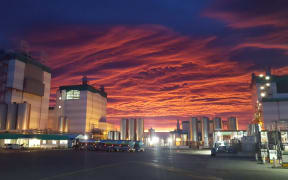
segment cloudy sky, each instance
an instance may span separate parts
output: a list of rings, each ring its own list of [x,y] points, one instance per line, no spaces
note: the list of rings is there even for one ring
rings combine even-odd
[[[0,11],[0,48],[6,49],[24,47],[42,62],[52,68],[51,106],[53,105],[57,88],[62,85],[79,84],[82,75],[87,75],[91,84],[96,87],[104,85],[108,94],[108,120],[117,124],[119,119],[123,117],[135,116],[144,117],[146,128],[154,127],[159,131],[171,130],[175,128],[177,119],[186,120],[193,116],[222,116],[225,120],[228,116],[237,115],[241,128],[245,128],[252,116],[249,84],[252,72],[259,73],[264,71],[266,67],[271,66],[275,74],[288,74],[288,0],[203,0],[199,1],[185,0],[145,0],[141,1],[131,0],[87,0],[83,1],[59,0],[40,1],[36,0],[10,0],[1,2]]]

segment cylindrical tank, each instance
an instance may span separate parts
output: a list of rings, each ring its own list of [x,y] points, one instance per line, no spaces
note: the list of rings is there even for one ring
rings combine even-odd
[[[26,130],[28,129],[29,121],[30,108],[30,104],[26,103],[20,103],[22,104],[18,104],[18,108],[17,125],[17,130]]]
[[[189,132],[191,141],[196,142],[198,141],[198,118],[196,117],[192,117],[190,125],[190,130]]]
[[[128,120],[124,118],[121,120],[120,128],[121,138],[121,140],[126,140],[127,138],[127,130],[128,132],[127,128],[128,124],[127,125],[128,121]]]
[[[222,121],[221,117],[215,117],[214,120],[214,129],[217,130],[222,130],[223,124],[222,126]]]
[[[64,117],[62,116],[60,116],[58,120],[58,131],[63,132],[64,128]]]
[[[15,103],[11,104],[8,104],[8,110],[7,117],[6,126],[6,130],[14,130],[16,129],[17,115],[17,104]]]
[[[5,104],[0,104],[0,129],[2,130],[6,128],[7,111],[7,105]]]
[[[207,117],[202,117],[202,140],[204,143],[204,147],[207,148],[209,147],[209,118]]]
[[[64,123],[63,127],[64,125],[63,130],[64,132],[68,132],[69,120],[66,116],[64,119]]]
[[[136,124],[137,128],[136,126],[137,132],[136,131],[137,136],[137,140],[139,141],[143,141],[144,127],[144,120],[142,118],[138,118],[140,119],[137,119],[137,126]]]
[[[236,117],[229,117],[228,120],[228,129],[231,130],[238,130],[238,121]]]
[[[136,125],[136,119],[132,118],[130,118],[128,122],[129,122],[129,132],[128,130],[129,134],[128,133],[129,140],[137,140],[135,139]]]

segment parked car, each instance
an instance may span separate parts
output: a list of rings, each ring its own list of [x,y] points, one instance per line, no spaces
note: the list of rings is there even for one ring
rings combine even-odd
[[[5,147],[7,149],[15,149],[20,150],[18,149],[23,149],[23,143],[22,145],[16,144],[6,144]]]

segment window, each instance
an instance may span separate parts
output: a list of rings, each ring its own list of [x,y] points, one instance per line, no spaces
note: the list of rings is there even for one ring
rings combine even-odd
[[[68,140],[60,140],[60,144],[63,145],[68,144]]]
[[[46,140],[42,140],[42,144],[45,145],[46,144]]]
[[[80,99],[80,91],[76,90],[71,90],[67,92],[66,97],[67,100],[74,99]]]
[[[57,144],[57,141],[56,140],[52,140],[52,144],[55,145]]]

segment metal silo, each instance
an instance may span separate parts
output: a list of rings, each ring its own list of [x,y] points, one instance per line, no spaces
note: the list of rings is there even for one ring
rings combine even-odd
[[[222,130],[223,126],[221,117],[215,117],[214,120],[214,129],[217,130]]]
[[[207,148],[209,147],[209,118],[207,117],[202,117],[202,140],[204,143],[204,147]]]
[[[7,115],[6,128],[8,130],[14,130],[16,129],[17,117],[17,104],[15,103],[11,104],[8,104],[8,109],[7,113],[8,111]]]
[[[17,130],[27,130],[29,125],[29,120],[30,108],[30,104],[26,103],[21,103],[23,104],[18,104],[18,108],[17,112],[18,110],[17,125]]]
[[[231,130],[238,130],[238,121],[236,117],[229,117],[228,120],[228,129]]]
[[[196,117],[192,117],[192,118],[189,125],[190,129],[189,127],[189,132],[190,140],[193,142],[197,142],[198,140],[198,129],[197,131],[198,127],[198,123],[197,125],[198,121],[198,118]]]

